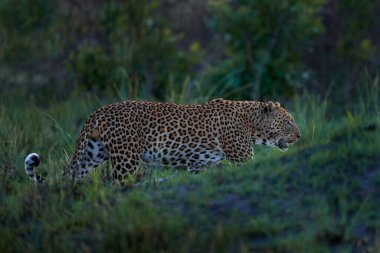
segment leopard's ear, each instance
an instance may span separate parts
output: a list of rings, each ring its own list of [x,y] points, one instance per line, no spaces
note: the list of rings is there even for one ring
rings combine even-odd
[[[276,105],[271,101],[270,101],[265,105],[264,112],[267,113],[272,112],[274,109]]]
[[[280,107],[281,106],[279,102],[275,102],[274,104],[278,107]]]

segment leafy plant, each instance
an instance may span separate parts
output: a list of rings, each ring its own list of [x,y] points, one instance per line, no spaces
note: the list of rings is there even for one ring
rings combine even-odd
[[[51,41],[50,46],[53,44],[53,38],[50,37],[49,29],[54,22],[54,13],[55,2],[47,0],[21,0],[16,2],[8,0],[0,1],[0,56],[0,62],[13,63],[22,63],[29,62],[35,58],[40,59],[48,53],[47,43],[41,43],[40,39]]]
[[[323,32],[323,27],[317,14],[325,0],[291,0],[283,1],[237,0],[233,1],[213,0],[209,5],[212,16],[211,26],[218,35],[218,39],[222,39],[225,43],[224,58],[216,67],[211,68],[207,77],[207,82],[218,83],[220,87],[227,86],[232,90],[249,84],[245,98],[260,98],[275,94],[292,95],[295,88],[301,85],[302,77],[307,76],[301,58],[303,50],[308,46],[310,38]]]
[[[160,5],[159,1],[140,1],[135,0],[120,2],[108,2],[103,9],[101,23],[99,30],[105,41],[94,46],[86,44],[82,45],[67,61],[67,65],[74,77],[83,88],[90,89],[104,89],[110,86],[117,89],[123,86],[127,86],[129,92],[128,97],[150,97],[153,93],[160,97],[164,96],[163,91],[170,79],[178,84],[182,84],[189,74],[191,65],[195,64],[186,52],[181,51],[176,48],[176,44],[182,37],[173,32],[169,24],[164,20],[159,11]]]

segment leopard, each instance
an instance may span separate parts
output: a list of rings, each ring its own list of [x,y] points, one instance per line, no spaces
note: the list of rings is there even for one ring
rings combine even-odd
[[[184,168],[192,172],[198,172],[206,169],[225,160],[235,163],[245,162],[253,157],[253,145],[257,144],[272,147],[285,151],[301,137],[301,133],[291,114],[277,102],[235,101],[218,98],[204,103],[191,105],[171,103],[140,101],[127,100],[103,106],[90,115],[83,127],[77,140],[75,150],[68,168],[69,173],[76,182],[81,180],[97,167],[107,161],[111,161],[112,182],[121,183],[130,176],[135,174],[139,167],[144,164],[150,165],[159,164],[176,168]],[[36,173],[36,169],[40,163],[40,155],[36,153],[29,153],[25,159],[25,170],[28,177],[36,182],[46,182],[45,178]]]

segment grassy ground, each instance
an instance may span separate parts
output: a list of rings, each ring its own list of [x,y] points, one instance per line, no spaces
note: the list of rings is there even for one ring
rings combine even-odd
[[[243,165],[233,165],[225,163],[223,168],[214,168],[196,175],[161,167],[144,169],[144,178],[123,188],[109,185],[109,164],[91,174],[90,178],[81,184],[75,185],[60,175],[72,152],[75,138],[88,113],[105,103],[93,97],[70,98],[67,102],[45,105],[24,96],[9,94],[0,98],[0,252],[188,252],[380,252],[380,126],[377,94],[374,105],[370,100],[347,110],[338,110],[329,102],[318,103],[313,99],[303,98],[292,102],[292,110],[302,132],[302,140],[284,153],[274,149],[256,146],[254,160]],[[27,178],[22,167],[25,154],[32,151],[40,152],[43,157],[40,173],[46,174],[50,183],[45,186],[37,186]]]

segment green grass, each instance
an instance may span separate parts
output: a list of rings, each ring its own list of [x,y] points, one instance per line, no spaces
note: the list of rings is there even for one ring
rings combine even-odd
[[[31,98],[12,94],[0,98],[0,252],[201,252],[368,252],[380,252],[380,126],[378,107],[358,106],[340,114],[335,113],[329,101],[319,102],[313,98],[302,97],[292,102],[292,110],[302,132],[302,139],[286,152],[255,145],[255,159],[239,166],[225,162],[223,168],[212,168],[204,173],[194,174],[162,167],[144,168],[144,178],[125,187],[110,186],[107,174],[110,165],[104,165],[81,184],[74,185],[60,174],[72,153],[77,133],[89,113],[104,103],[93,97],[72,97],[68,101],[47,105],[40,105]],[[47,175],[49,185],[37,186],[27,178],[23,169],[23,161],[27,153],[32,151],[39,152],[44,157],[39,172]]]

